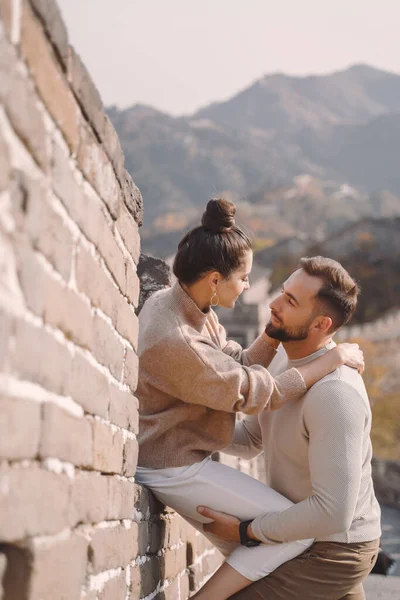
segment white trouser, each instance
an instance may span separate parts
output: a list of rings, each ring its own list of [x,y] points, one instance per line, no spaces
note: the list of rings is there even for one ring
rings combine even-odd
[[[312,544],[313,540],[305,540],[247,548],[237,543],[224,541],[212,534],[204,531],[202,524],[212,521],[198,514],[196,507],[202,505],[236,516],[242,521],[251,519],[262,513],[281,512],[294,504],[266,485],[251,477],[230,467],[206,458],[202,462],[183,467],[154,470],[138,467],[136,477],[137,482],[149,488],[160,501],[174,509],[192,525],[206,536],[221,552],[232,567],[246,578],[253,581],[263,578],[285,562],[294,558],[303,552]]]

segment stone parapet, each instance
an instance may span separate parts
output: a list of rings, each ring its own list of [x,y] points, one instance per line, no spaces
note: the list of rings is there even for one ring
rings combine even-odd
[[[148,294],[171,283],[168,269],[159,260],[140,258],[139,228],[144,214],[141,194],[124,167],[124,158],[117,135],[103,109],[101,97],[76,51],[70,46],[59,8],[54,0],[0,0],[0,529],[0,600],[152,600],[185,600],[220,565],[221,557],[206,539],[134,482],[138,453],[138,401],[135,395],[138,378],[138,311]],[[249,468],[236,460],[235,468]]]

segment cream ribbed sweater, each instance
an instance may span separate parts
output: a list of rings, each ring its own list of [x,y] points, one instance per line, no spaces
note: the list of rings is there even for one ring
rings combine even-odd
[[[372,541],[380,537],[380,508],[375,496],[371,474],[372,447],[370,438],[371,414],[367,393],[362,378],[355,369],[343,366],[313,385],[302,399],[285,404],[279,411],[265,412],[257,418],[250,417],[236,424],[235,441],[228,453],[250,457],[263,449],[266,463],[267,482],[274,489],[293,501],[295,505],[280,513],[268,513],[259,515],[252,525],[253,532],[264,542],[274,541],[285,542],[300,539],[315,538],[319,541],[329,541],[349,543]],[[302,359],[287,361],[287,357],[277,370],[271,365],[271,372],[279,372],[283,369],[302,366],[326,352],[336,345],[332,342],[327,347]]]
[[[150,468],[168,468],[189,465],[199,461],[230,444],[233,436],[236,412],[241,411],[248,414],[258,413],[268,406],[279,407],[284,401],[301,396],[307,390],[304,381],[296,367],[273,379],[266,368],[276,353],[263,336],[258,337],[249,349],[243,350],[237,342],[227,341],[225,332],[213,310],[203,313],[177,282],[173,287],[156,293],[147,300],[139,316],[139,380],[137,394],[140,404],[139,449],[139,465]]]

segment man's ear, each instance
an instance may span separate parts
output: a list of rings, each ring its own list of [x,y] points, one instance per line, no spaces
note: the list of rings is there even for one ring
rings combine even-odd
[[[332,326],[332,320],[329,316],[323,315],[319,315],[315,320],[313,326],[318,332],[319,333],[323,334],[327,334],[330,330]]]

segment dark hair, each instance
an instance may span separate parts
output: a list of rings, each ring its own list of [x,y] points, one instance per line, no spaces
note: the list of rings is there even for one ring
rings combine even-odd
[[[241,229],[235,225],[236,206],[228,200],[221,198],[210,200],[202,217],[201,225],[190,230],[183,238],[179,244],[177,253],[174,260],[173,269],[174,274],[180,282],[188,285],[193,284],[208,272],[217,271],[225,278],[229,278],[233,271],[240,267],[247,251],[251,249],[251,241],[248,235]]]
[[[344,268],[340,263],[332,259],[320,256],[301,259],[299,265],[308,275],[320,278],[323,282],[321,287],[316,296],[320,309],[326,312],[332,319],[332,325],[331,330],[336,330],[348,322],[356,309],[358,296],[360,292],[360,288],[356,282]]]

